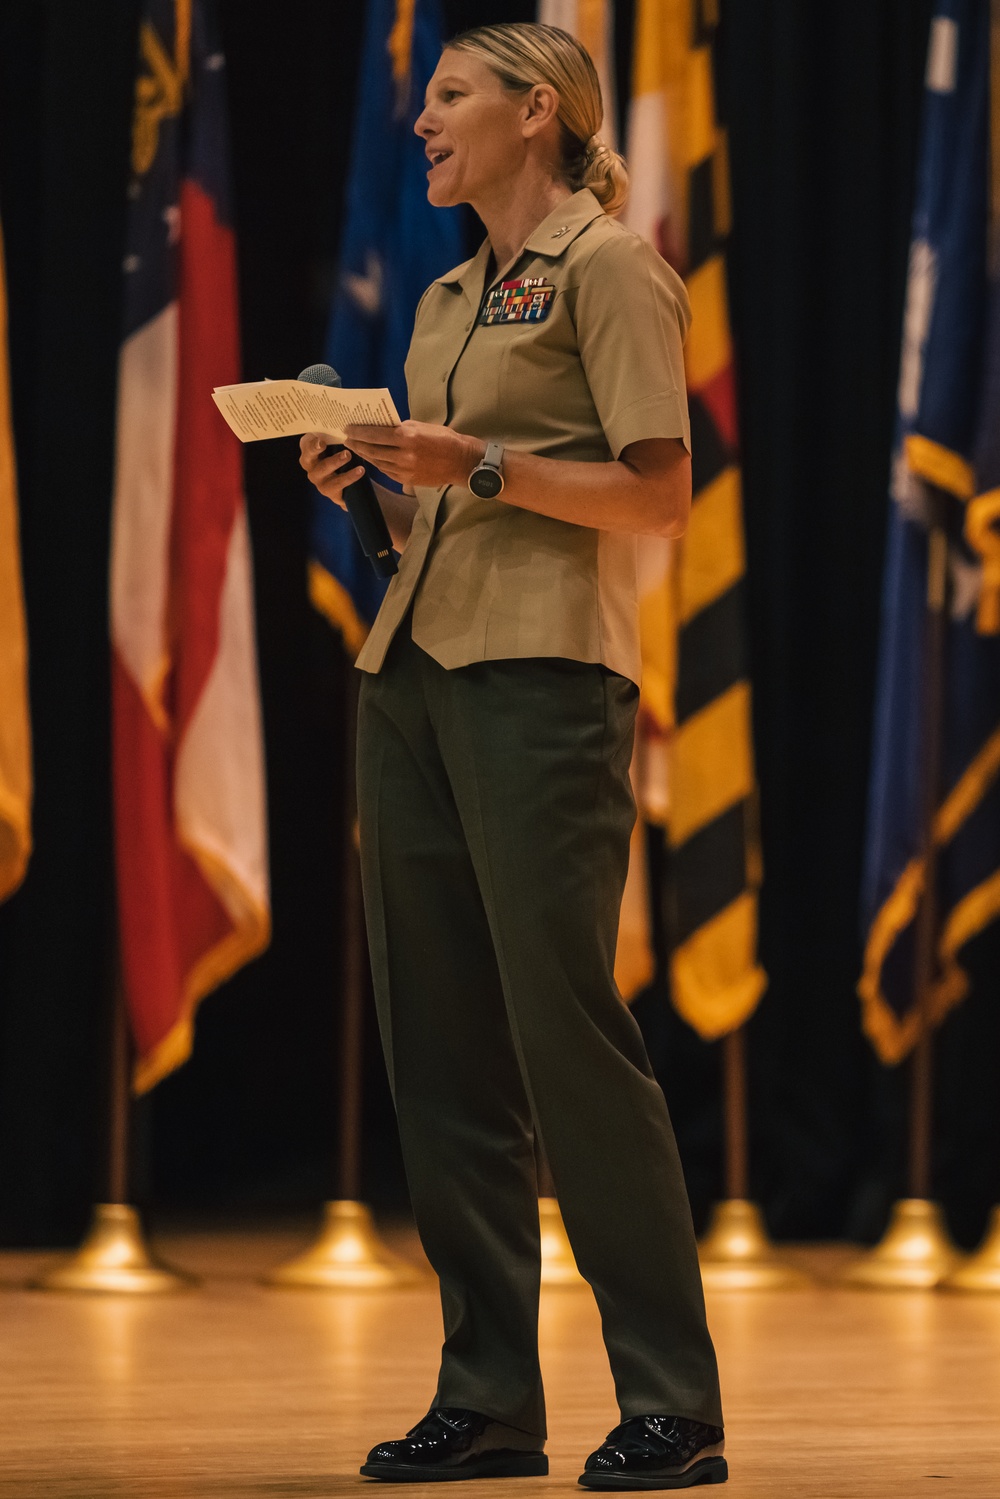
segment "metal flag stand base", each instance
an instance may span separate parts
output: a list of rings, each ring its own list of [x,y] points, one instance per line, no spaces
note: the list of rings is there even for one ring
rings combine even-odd
[[[46,1291],[140,1295],[171,1293],[196,1285],[196,1278],[158,1264],[149,1252],[136,1208],[128,1204],[131,1103],[129,1087],[130,1045],[124,995],[118,970],[111,995],[106,1202],[95,1204],[89,1231],[78,1250],[32,1281],[32,1289]]]
[[[946,497],[929,484],[926,491],[929,510],[926,615],[925,705],[922,729],[923,775],[920,853],[924,868],[923,888],[915,920],[913,979],[913,1006],[920,1025],[911,1060],[909,1143],[909,1196],[895,1202],[886,1233],[875,1248],[847,1267],[840,1279],[845,1286],[877,1290],[929,1289],[940,1284],[958,1265],[961,1257],[949,1238],[940,1207],[930,1199],[933,1102],[932,990],[936,978],[938,914],[936,893],[938,846],[933,832],[942,779],[942,749],[949,582]]]
[[[995,1206],[993,1210],[985,1239],[979,1249],[960,1264],[940,1283],[943,1290],[971,1293],[1000,1293],[1000,1206]]]
[[[776,1253],[767,1235],[759,1207],[747,1199],[729,1199],[715,1205],[706,1235],[699,1243],[699,1261],[705,1290],[787,1290],[807,1287],[813,1283],[809,1276],[783,1262]]]
[[[157,1264],[147,1248],[138,1214],[133,1207],[119,1202],[95,1205],[90,1229],[81,1247],[67,1260],[61,1262],[32,1282],[32,1289],[47,1291],[96,1292],[132,1295],[162,1294],[189,1288],[195,1283],[194,1278]]]
[[[415,1266],[395,1255],[384,1243],[376,1231],[369,1208],[361,1202],[350,1200],[334,1200],[325,1203],[323,1223],[318,1238],[307,1250],[272,1271],[264,1277],[265,1284],[279,1288],[324,1289],[385,1289],[418,1284],[425,1278]]]
[[[842,1285],[863,1289],[882,1290],[930,1289],[941,1283],[959,1264],[960,1256],[949,1237],[938,1204],[924,1198],[904,1198],[895,1203],[885,1236],[872,1250],[848,1266],[841,1278]]]
[[[709,1290],[792,1290],[812,1285],[811,1277],[783,1262],[775,1252],[767,1234],[759,1207],[748,1198],[748,1155],[746,1035],[742,1026],[727,1034],[722,1040],[723,1056],[726,1199],[715,1205],[707,1232],[697,1247],[704,1289]]]
[[[541,1282],[542,1286],[581,1287],[587,1284],[577,1267],[558,1203],[553,1195],[540,1196],[538,1204],[541,1238]]]
[[[368,969],[361,889],[354,773],[358,687],[358,673],[348,667],[343,718],[345,758],[343,876],[343,943],[337,1188],[341,1196],[324,1204],[322,1226],[316,1240],[304,1251],[262,1277],[263,1283],[274,1288],[340,1290],[386,1289],[422,1283],[426,1277],[418,1268],[393,1253],[378,1235],[369,1208],[360,1200],[362,1155],[362,1102],[364,1059],[364,1027]]]

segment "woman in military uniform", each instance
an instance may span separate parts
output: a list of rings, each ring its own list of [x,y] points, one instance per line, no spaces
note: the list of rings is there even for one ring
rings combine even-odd
[[[471,203],[488,231],[478,255],[429,286],[418,309],[406,370],[411,418],[396,428],[349,428],[350,448],[405,488],[379,492],[401,562],[360,658],[358,789],[363,883],[378,1013],[416,1222],[441,1288],[446,1339],[433,1407],[405,1438],[375,1447],[361,1472],[388,1481],[544,1474],[545,1416],[537,1346],[540,1253],[533,1135],[542,1139],[578,1265],[597,1297],[622,1420],[586,1462],[581,1482],[592,1487],[679,1487],[726,1478],[717,1366],[706,1320],[691,1219],[671,1125],[638,1030],[613,981],[617,928],[635,810],[628,777],[640,677],[636,537],[680,535],[690,504],[689,432],[681,352],[690,313],[682,282],[649,245],[614,220],[627,192],[625,165],[598,136],[603,113],[597,74],[584,48],[558,28],[516,23],[468,31],[445,47],[415,128],[426,144],[431,203]],[[303,437],[301,462],[320,491],[335,501],[360,474],[348,452],[326,457],[325,437]]]

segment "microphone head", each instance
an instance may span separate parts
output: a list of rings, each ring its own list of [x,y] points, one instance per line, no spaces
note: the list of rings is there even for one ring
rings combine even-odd
[[[342,380],[338,373],[328,364],[321,363],[312,365],[301,371],[297,379],[304,382],[333,387],[342,387]]]

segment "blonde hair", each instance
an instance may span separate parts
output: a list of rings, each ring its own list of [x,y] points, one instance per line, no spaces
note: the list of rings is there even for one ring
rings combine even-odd
[[[567,184],[576,189],[589,188],[608,215],[615,215],[624,207],[628,190],[628,172],[623,158],[606,144],[599,133],[604,113],[599,78],[589,53],[571,34],[560,28],[538,23],[506,23],[469,29],[448,42],[446,47],[476,56],[486,63],[509,91],[523,92],[542,83],[553,87],[560,97],[557,117],[562,128],[563,159],[562,168]]]

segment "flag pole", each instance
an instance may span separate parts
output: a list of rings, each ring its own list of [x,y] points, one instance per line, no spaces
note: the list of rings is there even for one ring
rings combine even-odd
[[[948,624],[948,545],[945,517],[946,496],[928,484],[929,523],[925,627],[926,649],[925,697],[922,729],[924,776],[921,813],[921,855],[924,871],[924,885],[916,918],[913,994],[919,1029],[911,1060],[909,1130],[908,1197],[895,1202],[885,1235],[871,1251],[846,1268],[844,1283],[870,1289],[915,1289],[935,1287],[955,1268],[959,1257],[948,1236],[940,1207],[931,1200],[931,1156],[933,1132],[933,990],[936,974],[936,944],[938,921],[936,882],[938,852],[933,829],[942,780],[945,673]]]
[[[933,829],[942,780],[942,752],[947,631],[947,537],[941,512],[941,496],[935,494],[931,503],[936,507],[928,539],[926,706],[923,727],[925,770],[921,816],[921,855],[926,877],[915,924],[914,1003],[920,1027],[911,1062],[909,1184],[911,1201],[930,1199],[933,1116],[933,1053],[931,999],[936,972],[935,947],[938,926],[937,879],[938,851]]]
[[[359,858],[355,766],[359,681],[357,672],[349,665],[345,690],[343,928],[337,1165],[336,1174],[338,1196],[325,1204],[319,1235],[307,1249],[265,1275],[265,1284],[281,1288],[358,1289],[406,1286],[424,1278],[415,1266],[392,1253],[376,1231],[370,1208],[361,1200],[362,1124],[365,1014],[368,965]]]
[[[723,1038],[726,1151],[726,1178],[727,1198],[731,1200],[748,1198],[748,1138],[745,1029],[741,1025]]]
[[[120,965],[116,961],[111,1003],[106,1139],[105,1200],[95,1204],[88,1233],[77,1251],[32,1282],[34,1290],[132,1295],[160,1294],[185,1289],[194,1284],[194,1278],[158,1263],[149,1250],[137,1209],[129,1203],[131,1122],[132,1110],[130,1084],[132,1052]]]
[[[122,1205],[128,1202],[131,1107],[129,1080],[131,1055],[126,1008],[120,970],[116,968],[113,991],[108,1099],[108,1150],[106,1166],[107,1204]]]
[[[725,1160],[725,1199],[714,1206],[706,1233],[698,1245],[703,1284],[707,1290],[789,1290],[811,1285],[811,1277],[784,1262],[775,1251],[767,1233],[760,1207],[749,1198],[749,1145],[746,1046],[746,1027],[741,1025],[725,1035],[721,1040],[724,1104]]]
[[[364,1010],[366,991],[365,929],[360,876],[353,757],[347,776],[350,783],[345,803],[345,856],[343,866],[344,902],[344,963],[340,1047],[340,1095],[337,1174],[339,1201],[357,1201],[361,1190],[361,1133],[363,1096]],[[357,687],[353,680],[347,688],[351,703],[351,730],[348,736],[349,745],[354,743],[356,731]]]

